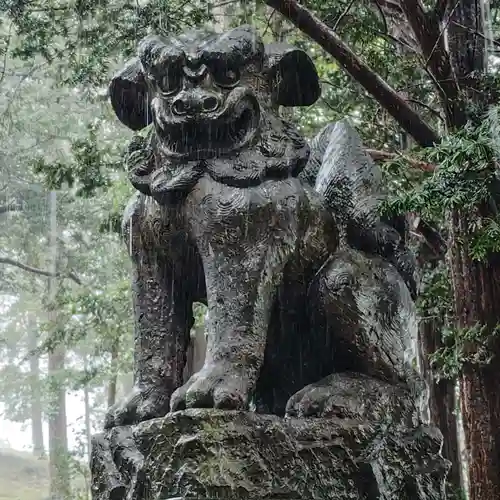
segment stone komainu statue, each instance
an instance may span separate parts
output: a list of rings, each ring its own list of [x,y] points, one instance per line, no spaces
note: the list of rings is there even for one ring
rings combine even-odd
[[[384,196],[380,172],[363,150],[358,135],[346,121],[326,126],[309,145],[297,130],[278,115],[279,106],[310,106],[321,96],[316,67],[304,51],[282,44],[265,45],[252,27],[244,26],[220,35],[204,31],[169,37],[149,36],[139,43],[138,56],[113,78],[110,87],[111,103],[119,119],[132,130],[144,130],[131,141],[127,156],[129,179],[138,192],[127,206],[123,226],[126,243],[135,267],[133,289],[135,308],[135,389],[108,412],[104,426],[111,437],[95,442],[93,474],[106,469],[105,461],[97,458],[114,439],[114,455],[131,446],[121,444],[114,430],[193,407],[246,411],[252,403],[258,414],[325,417],[372,418],[393,411],[414,416],[414,411],[397,409],[400,400],[413,405],[422,390],[411,349],[417,326],[412,297],[415,293],[414,262],[401,234],[378,214],[378,204]],[[206,302],[209,313],[207,350],[204,367],[184,384],[182,378],[193,319],[192,302]],[[193,481],[200,484],[200,472]]]
[[[135,266],[134,294],[136,322],[134,391],[107,414],[106,428],[166,415],[167,411],[195,407],[246,409],[253,398],[259,410],[283,415],[288,399],[301,388],[335,372],[353,371],[395,383],[417,380],[408,355],[416,325],[411,296],[414,289],[412,260],[399,233],[380,219],[377,210],[382,194],[380,172],[360,148],[358,136],[346,122],[327,126],[309,146],[296,129],[277,115],[277,107],[312,105],[321,96],[316,70],[306,52],[284,45],[265,46],[252,28],[243,26],[222,35],[200,32],[172,38],[148,37],[139,44],[138,57],[114,78],[110,86],[111,102],[119,120],[134,130],[149,128],[143,136],[137,136],[129,147],[127,163],[130,180],[139,193],[129,204],[124,221],[125,239]],[[209,312],[207,357],[203,368],[181,387],[192,316],[192,304],[196,301],[207,303]]]

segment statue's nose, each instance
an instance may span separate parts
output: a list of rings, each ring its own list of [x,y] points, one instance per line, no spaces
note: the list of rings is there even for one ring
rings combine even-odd
[[[175,114],[180,116],[185,115],[193,115],[201,113],[209,113],[218,110],[221,104],[221,100],[216,94],[202,91],[195,92],[191,91],[187,91],[178,95],[172,103],[172,112]]]

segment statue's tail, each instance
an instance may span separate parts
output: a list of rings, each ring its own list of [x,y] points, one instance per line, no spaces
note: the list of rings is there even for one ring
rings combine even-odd
[[[313,186],[323,199],[325,204],[335,215],[340,226],[341,237],[347,245],[370,254],[381,256],[396,266],[414,297],[416,293],[415,258],[405,245],[404,224],[399,220],[403,218],[388,220],[380,214],[380,205],[387,195],[382,172],[365,150],[359,134],[346,119],[338,122],[327,125],[311,142],[311,152],[309,162],[301,174],[301,178]]]
[[[342,225],[355,222],[361,226],[372,226],[380,221],[379,206],[387,192],[383,184],[382,171],[365,151],[360,137],[352,125],[345,120],[327,125],[311,142],[311,154],[310,159],[302,174],[322,197],[328,205],[341,220]]]

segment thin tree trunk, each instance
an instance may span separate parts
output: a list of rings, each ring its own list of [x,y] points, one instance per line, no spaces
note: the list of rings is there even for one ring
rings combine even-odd
[[[48,375],[51,385],[49,406],[48,410],[49,444],[50,500],[70,500],[70,485],[68,465],[68,452],[65,389],[64,384],[61,380],[65,366],[65,351],[64,346],[58,344],[48,353]],[[53,190],[50,194],[50,230],[51,276],[48,281],[49,315],[49,321],[53,330],[57,327],[57,312],[55,302],[58,284],[57,273],[57,207],[56,194]]]
[[[421,311],[421,319],[419,325],[418,347],[420,367],[428,388],[427,410],[430,422],[439,428],[443,436],[442,454],[452,465],[447,477],[448,492],[452,492],[456,497],[462,491],[461,470],[461,461],[458,437],[457,419],[455,414],[456,408],[455,392],[456,380],[438,379],[435,375],[430,365],[430,356],[443,346],[442,341],[442,334],[444,323],[444,317],[439,318],[429,317],[426,311]],[[418,265],[421,278],[426,270],[430,271],[435,269],[444,258],[444,253],[437,251],[435,245],[429,246],[429,242],[427,241],[420,243]],[[401,136],[401,152],[410,149],[414,144],[414,139],[403,130]],[[401,57],[405,57],[405,49],[397,46],[397,50]],[[409,218],[410,226],[414,226],[414,219],[410,214]],[[402,92],[402,98],[408,98]]]
[[[92,430],[91,427],[91,420],[90,416],[91,412],[90,407],[90,393],[88,388],[84,385],[84,398],[85,420],[85,429],[87,444],[87,452],[90,457],[91,441]]]
[[[50,488],[51,500],[69,500],[70,491],[68,461],[67,427],[66,412],[66,406],[64,384],[59,380],[65,368],[65,353],[64,349],[60,347],[56,347],[49,355],[48,364],[48,374],[52,382],[50,407],[48,412],[49,432]]]
[[[117,372],[118,350],[118,344],[114,343],[111,350],[111,373],[108,385],[107,396],[107,404],[109,408],[115,404],[117,397]]]
[[[187,353],[187,358],[183,374],[183,380],[186,381],[195,373],[201,369],[204,363],[206,351],[206,344],[205,331],[206,327],[205,322],[191,330],[190,335],[190,341]]]
[[[121,397],[131,392],[133,388],[134,384],[133,373],[132,372],[120,375],[117,380],[117,385],[119,388],[119,395],[117,389],[117,397],[119,396]]]
[[[456,406],[455,393],[456,380],[442,379],[438,381],[434,375],[429,362],[429,356],[443,346],[441,339],[443,325],[440,320],[432,319],[424,319],[420,322],[419,335],[419,348],[421,355],[422,370],[429,389],[429,396],[428,400],[430,421],[440,429],[443,435],[443,443],[442,454],[452,464],[447,481],[452,492],[458,494],[462,489],[460,468],[461,464],[457,430],[457,421],[455,413]]]
[[[457,380],[439,379],[430,365],[430,356],[443,347],[442,334],[445,322],[444,310],[441,317],[433,316],[434,311],[420,310],[421,318],[419,326],[418,348],[420,354],[419,359],[422,372],[428,388],[428,410],[430,422],[439,428],[443,436],[442,455],[451,462],[451,468],[447,477],[448,491],[454,494],[457,499],[463,489],[461,469],[462,464],[458,436],[458,424],[456,416],[457,402],[455,397]],[[419,243],[418,262],[420,278],[423,283],[424,273],[436,270],[445,257],[439,242],[426,240]],[[420,218],[416,219],[410,216],[410,227],[420,226],[422,222]],[[420,290],[420,293],[425,293],[425,288]]]
[[[84,395],[84,413],[85,423],[86,445],[88,457],[90,457],[91,445],[91,434],[92,436],[91,422],[90,394],[87,384],[85,384],[83,389]],[[84,370],[87,375],[87,359],[85,355],[84,366]]]
[[[31,416],[32,443],[33,449],[33,455],[38,458],[45,457],[45,450],[43,432],[43,413],[41,397],[40,372],[39,359],[38,354],[33,354],[30,358],[29,362],[30,366]],[[31,317],[28,324],[29,346],[30,352],[35,352],[37,348],[37,337],[36,322]]]

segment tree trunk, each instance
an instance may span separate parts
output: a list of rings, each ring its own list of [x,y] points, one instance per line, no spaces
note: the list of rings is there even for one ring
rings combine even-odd
[[[48,412],[49,445],[50,495],[50,500],[70,500],[70,484],[68,464],[68,452],[65,389],[64,384],[61,378],[64,374],[65,364],[65,350],[63,345],[58,344],[48,353],[48,375],[50,383],[50,396]],[[57,312],[55,302],[58,284],[57,273],[57,207],[56,194],[53,190],[50,194],[50,215],[51,219],[50,226],[51,276],[48,280],[48,291],[49,305],[48,309],[50,326],[53,332],[57,329]]]
[[[450,260],[457,327],[462,329],[483,328],[481,338],[490,337],[487,346],[492,361],[485,364],[473,363],[471,357],[478,350],[478,343],[470,340],[463,348],[466,358],[460,377],[460,396],[468,462],[469,500],[492,500],[500,498],[500,392],[498,386],[500,379],[500,343],[497,336],[491,336],[500,323],[500,256],[491,252],[483,261],[473,261],[470,256],[470,227],[480,219],[496,217],[487,207],[478,207],[474,214],[469,210],[454,210],[450,215],[449,223],[450,233]],[[448,42],[453,73],[461,86],[461,93],[467,101],[464,108],[471,111],[467,118],[480,126],[488,107],[488,93],[480,90],[478,83],[484,80],[487,70],[486,52],[482,10],[483,4],[477,0],[449,0],[448,6],[449,14]],[[449,121],[449,130],[456,130],[464,124],[459,121]]]
[[[50,486],[50,496],[51,500],[69,500],[70,490],[68,459],[67,429],[65,391],[64,386],[60,379],[64,371],[65,365],[65,350],[61,347],[57,347],[49,354],[48,365],[48,373],[52,385],[51,390],[50,407],[48,412],[49,434]]]
[[[111,350],[111,373],[108,385],[107,396],[107,404],[109,408],[115,404],[117,396],[117,378],[118,376],[117,371],[118,349],[118,344],[114,343]]]
[[[457,403],[455,396],[456,392],[457,380],[439,379],[430,364],[430,356],[443,347],[442,334],[445,323],[445,312],[442,307],[436,307],[433,301],[429,303],[424,300],[420,306],[420,317],[418,344],[421,369],[428,388],[428,409],[430,421],[439,428],[443,436],[443,442],[442,455],[452,463],[447,479],[448,491],[453,493],[455,499],[463,490],[461,468],[462,463],[458,435],[458,423],[456,415]],[[444,257],[444,252],[439,241],[434,241],[429,233],[424,241],[419,241],[418,245],[417,260],[421,283],[425,283],[426,273],[432,273],[442,264]],[[410,226],[425,234],[425,229],[420,218],[410,217]],[[425,299],[425,288],[421,287],[420,292]],[[428,310],[421,306],[428,303]]]
[[[456,380],[442,379],[438,381],[434,375],[429,362],[429,356],[443,346],[441,339],[443,325],[441,321],[432,318],[421,320],[419,331],[419,347],[421,358],[423,374],[429,389],[428,403],[429,407],[430,421],[440,429],[443,435],[443,446],[442,455],[451,462],[452,466],[447,478],[447,482],[451,491],[457,494],[462,490],[460,468],[461,464],[457,430],[455,390]]]
[[[86,438],[87,444],[86,442],[87,453],[90,458],[91,442],[92,430],[91,425],[91,421],[90,414],[91,416],[90,401],[90,392],[87,386],[84,386],[84,398],[85,420],[85,430]]]
[[[40,371],[38,354],[33,354],[30,358],[29,362],[30,366],[31,416],[32,443],[33,451],[33,455],[38,458],[45,457],[45,450],[43,432],[43,414],[41,396]],[[29,330],[29,352],[35,352],[37,348],[37,335],[36,322],[30,317],[28,326]]]
[[[492,339],[490,347],[494,360],[486,365],[464,363],[460,379],[461,403],[468,461],[468,476],[470,500],[495,500],[500,498],[500,392],[498,386],[500,379],[500,365],[498,361],[500,354],[500,346],[497,339]],[[469,328],[479,325],[487,328],[486,334],[491,333],[500,322],[500,310],[498,306],[500,299],[500,262],[497,256],[492,256],[485,262],[472,261],[469,255],[467,223],[470,215],[456,211],[452,214],[450,223],[451,233],[450,258],[456,315],[458,320],[458,327]],[[471,345],[466,347],[469,354],[473,353],[477,346]]]
[[[205,334],[206,325],[205,322],[191,329],[190,341],[187,353],[187,358],[183,374],[183,380],[186,381],[190,378],[190,376],[199,371],[202,367],[204,363],[206,351],[206,346],[207,346]]]
[[[117,388],[117,397],[123,397],[131,392],[134,386],[133,373],[129,371],[129,373],[122,374],[118,377],[117,382],[117,387],[119,387],[119,392]]]
[[[85,428],[86,442],[87,456],[90,457],[91,445],[92,430],[91,425],[91,419],[90,396],[90,392],[88,388],[87,384],[85,384],[83,389],[84,395],[84,410]],[[84,362],[84,367],[86,376],[88,372],[88,365],[87,358],[85,355]]]

